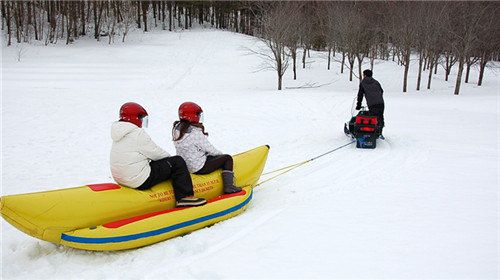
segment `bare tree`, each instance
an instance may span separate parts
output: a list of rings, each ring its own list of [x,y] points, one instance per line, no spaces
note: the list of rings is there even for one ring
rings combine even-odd
[[[497,20],[500,16],[500,7],[497,5],[492,5],[486,12],[483,19],[481,21],[482,28],[478,31],[478,43],[475,49],[475,53],[479,56],[479,71],[478,86],[481,86],[483,81],[484,73],[487,63],[492,59],[494,54],[499,52],[500,48],[500,21]]]
[[[310,19],[305,18],[304,11],[304,4],[300,2],[289,2],[286,7],[289,11],[289,13],[298,12],[298,15],[292,16],[289,22],[293,28],[289,30],[284,38],[284,45],[288,48],[290,57],[292,58],[292,63],[293,77],[295,81],[297,77],[296,64],[297,66],[297,51],[300,46],[300,39],[304,32],[302,29],[302,23]]]
[[[108,44],[110,44],[115,41],[114,40],[114,36],[116,32],[116,27],[118,19],[119,14],[117,12],[117,6],[115,6],[119,3],[112,1],[114,2],[106,3],[105,19],[104,20],[106,25],[108,38]]]
[[[10,1],[5,3],[2,0],[2,9],[4,10],[2,13],[2,17],[5,17],[7,28],[8,39],[7,46],[10,46],[11,44],[12,30],[12,18],[11,7],[12,3]]]
[[[124,14],[123,19],[118,25],[119,30],[122,32],[122,42],[125,42],[125,39],[130,29],[133,25],[135,21],[135,16],[137,12],[136,10],[137,6],[132,3],[128,1],[125,1],[120,3],[124,6],[122,6],[122,10]]]
[[[478,35],[482,27],[482,22],[488,10],[492,8],[492,3],[472,2],[458,2],[451,5],[448,15],[449,19],[445,22],[449,24],[446,26],[451,38],[451,48],[458,60],[458,70],[454,93],[455,95],[459,95],[464,66],[467,58],[473,55],[473,50],[479,39]]]
[[[417,25],[416,36],[416,41],[415,45],[417,49],[419,56],[419,65],[417,79],[417,83],[416,90],[419,92],[421,83],[422,75],[423,70],[424,72],[424,63],[426,59],[426,47],[429,42],[428,38],[432,32],[433,27],[430,23],[431,21],[426,16],[429,12],[426,3],[421,2],[417,4],[416,11],[417,15],[415,23]]]
[[[293,24],[293,18],[298,12],[297,8],[300,8],[300,5],[291,5],[287,2],[259,2],[258,12],[261,16],[260,21],[259,36],[261,40],[267,47],[271,54],[261,52],[259,53],[265,60],[268,66],[276,71],[278,78],[278,90],[282,90],[282,78],[289,65],[288,57],[286,54],[286,43],[291,34],[295,31]]]
[[[417,28],[416,28],[415,24],[417,16],[414,12],[417,7],[418,2],[398,2],[396,3],[388,3],[392,6],[389,9],[390,12],[387,23],[391,37],[393,38],[401,63],[404,67],[403,92],[407,92],[408,75],[409,71],[411,52],[415,42]]]
[[[314,29],[315,29],[315,25],[312,19],[314,18],[314,6],[312,6],[312,3],[307,3],[307,5],[303,5],[301,9],[302,19],[300,25],[301,40],[301,44],[303,48],[302,59],[302,68],[305,69],[306,65],[306,55],[312,46],[315,34]]]
[[[432,78],[433,72],[436,73],[437,69],[437,65],[439,64],[440,54],[443,49],[445,44],[444,31],[442,23],[442,19],[446,8],[446,3],[434,2],[429,6],[425,24],[426,28],[425,44],[424,46],[429,69],[427,85],[427,89],[430,89],[431,85]]]
[[[342,68],[346,57],[349,64],[349,79],[351,82],[353,77],[354,63],[359,50],[359,44],[361,31],[362,27],[358,25],[357,21],[358,21],[360,17],[354,3],[347,2],[345,3],[340,3],[332,2],[329,7],[330,21],[333,26],[331,30],[332,35],[331,37],[336,39],[339,48],[343,55],[342,64]]]

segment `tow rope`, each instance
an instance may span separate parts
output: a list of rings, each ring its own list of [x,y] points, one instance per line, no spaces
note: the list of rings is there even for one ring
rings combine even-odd
[[[356,142],[356,140],[353,140],[353,141],[335,148],[329,151],[317,156],[307,160],[297,163],[284,167],[268,172],[262,174],[263,176],[266,175],[272,174],[277,172],[282,171],[276,175],[261,182],[257,183],[254,187],[256,187],[274,179],[290,171],[308,163],[321,157],[325,156],[349,145]]]

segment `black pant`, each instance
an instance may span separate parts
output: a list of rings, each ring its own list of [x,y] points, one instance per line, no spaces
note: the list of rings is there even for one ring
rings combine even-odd
[[[384,115],[384,109],[385,105],[383,103],[381,104],[376,104],[369,106],[369,111],[370,115],[377,116],[379,123],[380,126],[383,127],[385,126]]]
[[[220,168],[224,170],[231,171],[233,171],[233,160],[231,156],[226,154],[222,155],[214,156],[207,156],[207,157],[206,161],[203,167],[194,174],[208,174]]]
[[[150,188],[159,183],[166,181],[171,178],[175,196],[177,201],[185,197],[194,195],[192,181],[184,159],[180,156],[173,156],[150,162],[151,172],[147,180],[142,185],[137,188],[139,190],[145,190]]]

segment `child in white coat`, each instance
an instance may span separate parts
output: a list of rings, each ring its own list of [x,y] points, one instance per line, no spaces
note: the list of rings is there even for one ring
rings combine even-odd
[[[224,154],[215,148],[207,139],[208,134],[204,130],[202,115],[203,111],[200,106],[192,102],[185,102],[179,106],[179,121],[174,122],[172,132],[174,144],[177,152],[186,162],[189,172],[197,174],[208,174],[220,168],[223,169],[222,174],[224,193],[233,193],[240,192],[241,188],[234,186],[233,161],[232,157],[228,154]]]

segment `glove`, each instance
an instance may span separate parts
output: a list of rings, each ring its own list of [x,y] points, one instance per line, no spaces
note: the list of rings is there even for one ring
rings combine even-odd
[[[358,103],[355,109],[358,110],[362,109],[361,108],[361,105],[359,104]]]

